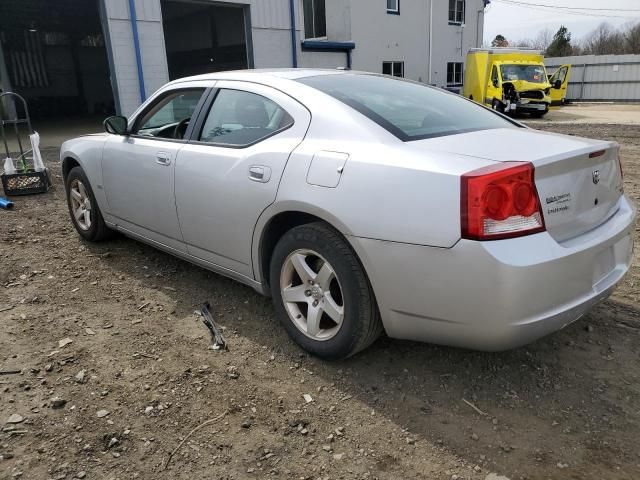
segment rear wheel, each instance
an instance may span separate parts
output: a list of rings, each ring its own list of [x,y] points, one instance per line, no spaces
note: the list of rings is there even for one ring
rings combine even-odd
[[[76,230],[84,239],[95,242],[103,240],[111,236],[113,232],[106,226],[96,201],[88,179],[81,167],[76,166],[69,172],[65,183],[67,200],[70,216]]]
[[[304,349],[322,358],[335,359],[348,357],[369,346],[382,333],[382,325],[374,296],[364,271],[357,258],[343,238],[333,229],[323,223],[314,223],[296,227],[284,234],[276,246],[271,260],[270,279],[275,309],[288,334]]]

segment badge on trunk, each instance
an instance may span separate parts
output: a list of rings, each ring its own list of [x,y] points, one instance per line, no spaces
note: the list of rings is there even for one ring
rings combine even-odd
[[[594,170],[592,174],[592,180],[595,185],[596,185],[599,183],[600,179],[600,174],[599,170]]]

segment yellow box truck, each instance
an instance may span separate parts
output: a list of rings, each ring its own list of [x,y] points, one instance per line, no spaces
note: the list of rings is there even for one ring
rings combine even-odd
[[[468,52],[464,82],[464,96],[475,101],[486,105],[502,113],[524,112],[540,118],[547,113],[551,105],[564,103],[569,77],[570,65],[563,65],[551,76],[547,75],[541,52],[532,50],[501,48],[492,48],[488,49],[472,49]]]

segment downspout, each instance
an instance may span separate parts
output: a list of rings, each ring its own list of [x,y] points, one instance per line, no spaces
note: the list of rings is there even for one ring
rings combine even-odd
[[[428,75],[428,83],[432,86],[432,53],[433,31],[433,0],[430,0],[430,7],[429,30],[429,55],[428,66],[429,70]]]
[[[482,9],[478,10],[478,14],[476,20],[476,48],[480,48],[482,46],[480,43],[480,21],[481,15],[484,15],[484,10]]]
[[[292,60],[292,64],[293,68],[297,68],[298,64],[297,59],[296,31],[295,6],[295,0],[290,0],[290,28],[291,38]]]
[[[137,20],[135,4],[135,0],[129,0],[130,18],[133,37],[134,48],[136,60],[138,76],[139,90],[141,102],[145,102],[146,97],[143,70],[138,31],[137,26]]]

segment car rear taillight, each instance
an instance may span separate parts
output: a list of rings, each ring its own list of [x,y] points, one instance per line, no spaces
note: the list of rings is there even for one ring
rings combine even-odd
[[[463,238],[475,240],[492,240],[516,237],[545,231],[545,227],[539,198],[534,181],[534,166],[529,162],[506,162],[486,167],[466,173],[461,178],[461,225]]]

